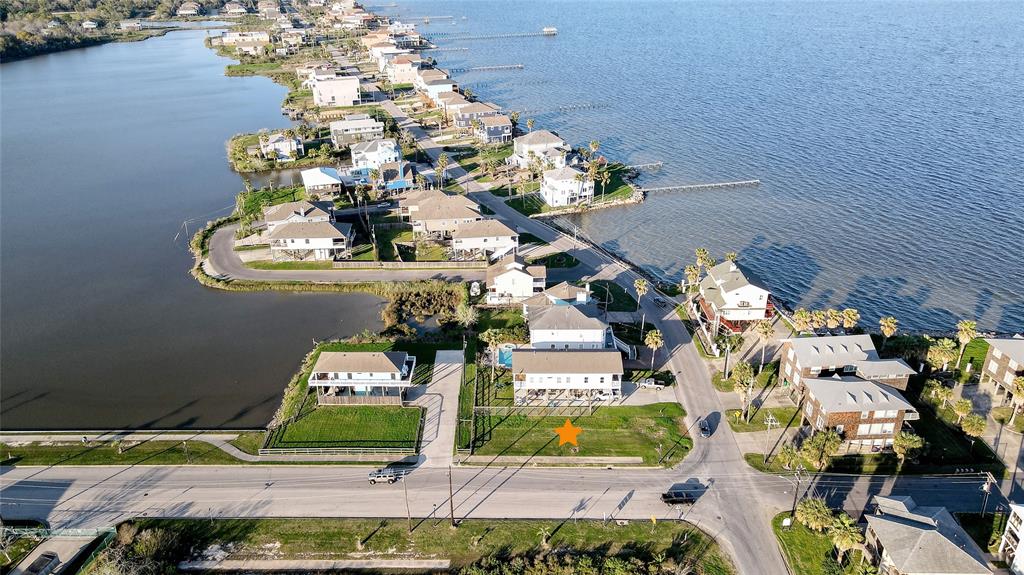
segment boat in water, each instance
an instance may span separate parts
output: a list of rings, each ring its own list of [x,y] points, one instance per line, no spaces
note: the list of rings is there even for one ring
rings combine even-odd
[[[552,35],[552,36],[557,34],[557,28],[553,27],[546,27],[542,29],[542,33],[545,35]]]

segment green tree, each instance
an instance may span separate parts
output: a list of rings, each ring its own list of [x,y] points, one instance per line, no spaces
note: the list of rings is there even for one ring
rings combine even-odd
[[[811,326],[812,317],[811,312],[804,308],[799,308],[794,311],[792,317],[794,328],[799,332],[803,332],[809,330]]]
[[[818,470],[823,469],[828,463],[831,457],[835,455],[842,443],[841,437],[833,430],[827,430],[819,431],[809,438],[805,440],[801,448],[801,453],[805,458],[813,463]]]
[[[738,258],[738,253],[734,251],[725,252],[724,259],[731,262],[736,262]]]
[[[809,497],[799,502],[796,508],[795,519],[809,529],[816,532],[823,532],[833,525],[834,518],[834,514],[823,498],[815,497]]]
[[[894,438],[892,448],[898,458],[898,468],[901,469],[905,461],[909,457],[913,457],[916,452],[923,448],[925,443],[923,438],[913,433],[900,431]]]
[[[753,367],[747,362],[742,361],[737,362],[732,372],[732,377],[734,381],[734,390],[741,395],[743,410],[744,421],[749,421],[750,410],[749,405],[752,394],[755,379]]]
[[[709,268],[715,265],[715,260],[711,257],[709,251],[705,248],[701,247],[695,249],[696,262],[699,268]]]
[[[726,379],[730,379],[729,360],[729,355],[738,349],[742,343],[742,336],[738,334],[730,334],[728,335],[721,335],[716,338],[716,343],[723,353],[725,353],[724,376]]]
[[[780,450],[777,458],[784,469],[789,470],[793,465],[799,461],[800,454],[796,447],[789,443],[786,443]]]
[[[761,359],[758,373],[762,372],[765,361],[765,355],[767,344],[771,340],[774,335],[774,329],[773,322],[768,319],[763,319],[758,321],[754,325],[754,330],[761,342]]]
[[[975,321],[971,320],[962,320],[957,323],[957,340],[959,341],[960,345],[959,355],[957,357],[957,365],[961,361],[967,345],[968,344],[977,337],[977,325]]]
[[[648,294],[648,283],[646,279],[641,278],[637,278],[634,282],[634,288],[638,297],[637,298],[637,311],[639,311],[641,306],[641,301],[644,295]]]
[[[600,142],[597,140],[592,140],[588,146],[589,150],[591,153],[591,157],[596,160],[596,155],[600,147]]]
[[[644,342],[646,346],[650,348],[652,352],[651,365],[651,370],[654,371],[654,363],[658,348],[659,350],[664,344],[663,337],[660,331],[656,329],[648,331],[644,337]]]
[[[879,324],[880,330],[883,336],[883,340],[881,348],[883,349],[887,340],[895,335],[898,329],[898,320],[892,316],[885,316],[879,319]]]
[[[844,554],[862,543],[864,538],[859,528],[851,517],[845,513],[840,513],[834,520],[832,524],[828,528],[828,534],[831,541],[837,551],[837,561],[842,564]]]
[[[442,152],[438,157],[436,164],[437,167],[440,172],[440,183],[439,188],[443,189],[444,185],[444,180],[446,176],[446,171],[450,161],[448,155]]]
[[[973,411],[973,404],[971,400],[966,398],[962,398],[953,403],[952,408],[957,417],[957,424],[959,425],[963,419],[965,417]]]
[[[517,127],[519,122],[520,116],[520,112],[516,111],[512,111],[509,115],[510,122],[513,124],[513,127]]]
[[[927,356],[928,363],[936,370],[940,370],[944,368],[951,362],[957,359],[957,350],[956,343],[952,340],[948,338],[941,338],[931,343],[928,349]]]
[[[457,322],[465,328],[468,329],[477,323],[479,316],[477,308],[473,306],[465,304],[457,306],[455,317]]]
[[[860,315],[859,311],[853,308],[847,308],[842,311],[842,321],[844,329],[849,330],[854,328],[860,320]]]
[[[1021,408],[1021,405],[1024,404],[1024,376],[1018,376],[1013,381],[1013,393],[1011,401],[1011,417],[1008,424],[1012,427],[1016,417]]]
[[[603,200],[607,184],[611,182],[611,174],[606,170],[600,172],[598,176],[596,181],[601,184],[601,197]]]
[[[953,390],[945,385],[940,381],[936,379],[930,379],[926,381],[925,388],[925,393],[938,402],[940,408],[944,408],[953,395]]]
[[[526,122],[529,133],[530,131],[531,133],[535,125],[535,120],[531,118],[526,120],[528,121]]]
[[[689,264],[684,269],[684,273],[686,277],[688,290],[692,290],[696,288],[700,275],[700,267],[695,264]]]
[[[971,438],[971,446],[972,450],[976,439],[984,434],[987,422],[983,416],[971,413],[964,417],[960,424],[962,430],[967,436]]]

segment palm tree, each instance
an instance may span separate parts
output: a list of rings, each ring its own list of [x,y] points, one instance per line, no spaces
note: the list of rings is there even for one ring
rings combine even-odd
[[[883,336],[882,348],[883,350],[887,339],[895,335],[898,329],[898,320],[892,316],[885,316],[879,319],[879,323],[880,329]]]
[[[807,459],[813,462],[816,468],[820,470],[826,466],[831,458],[838,450],[842,443],[842,439],[835,430],[831,430],[820,431],[805,441],[801,448],[801,454]]]
[[[812,319],[811,312],[804,308],[799,308],[794,311],[792,318],[794,323],[794,328],[799,332],[807,331],[810,328]]]
[[[826,326],[827,321],[827,317],[825,311],[821,310],[813,310],[811,313],[811,328],[816,331]]]
[[[845,552],[856,547],[862,543],[864,538],[859,528],[852,518],[844,512],[834,519],[833,523],[828,529],[828,534],[837,551],[837,561],[841,566]]]
[[[826,326],[830,329],[834,329],[838,328],[843,319],[842,313],[836,309],[830,308],[825,311],[825,320]]]
[[[861,563],[854,567],[853,575],[878,575],[878,568],[868,563]]]
[[[711,267],[713,263],[709,264],[709,262],[713,262],[710,255],[708,249],[701,247],[695,249],[696,262],[699,268],[707,267]]]
[[[1024,402],[1024,376],[1018,376],[1013,381],[1013,393],[1011,403],[1011,417],[1008,424],[1012,427],[1014,424],[1015,418],[1020,409],[1021,403]]]
[[[941,338],[930,345],[927,354],[927,359],[932,368],[938,370],[940,369],[944,370],[950,362],[954,361],[957,357],[957,347],[955,342],[948,338]]]
[[[471,100],[472,99],[474,94],[471,88],[467,87],[464,87],[462,91],[464,96],[467,100]]]
[[[726,261],[735,262],[738,258],[738,253],[734,251],[730,251],[725,253],[724,257]]]
[[[610,183],[611,177],[610,173],[606,169],[598,175],[597,181],[601,184],[601,196],[603,200],[605,194],[605,190],[608,183]]]
[[[986,427],[986,419],[980,415],[972,413],[966,416],[961,423],[961,429],[967,436],[971,438],[971,447],[972,449],[977,438],[984,434]]]
[[[447,154],[441,153],[438,158],[436,163],[437,167],[440,171],[440,183],[439,188],[443,189],[444,185],[444,179],[446,175],[446,170],[449,164],[449,158]]]
[[[531,118],[526,120],[528,121],[526,122],[527,126],[529,132],[531,132],[534,127],[535,123],[534,119]]]
[[[687,281],[687,287],[692,290],[696,286],[700,276],[700,266],[693,264],[685,266],[684,271]]]
[[[894,436],[892,448],[898,458],[898,470],[901,469],[905,459],[924,447],[924,439],[914,433],[901,431]]]
[[[510,122],[514,125],[512,126],[517,128],[520,117],[520,112],[516,111],[512,111],[509,115]]]
[[[799,460],[799,452],[794,445],[787,443],[781,449],[777,457],[783,468],[787,470],[791,469],[792,465]]]
[[[825,530],[833,524],[834,518],[833,512],[828,506],[823,498],[815,497],[811,497],[800,501],[796,508],[795,516],[796,520],[812,531],[820,532]]]
[[[957,423],[959,425],[963,419],[963,418],[972,413],[973,409],[973,404],[971,400],[966,398],[962,398],[954,402],[952,408],[955,414],[958,416]]]
[[[596,154],[600,148],[600,142],[597,140],[592,140],[589,144],[588,148],[589,148],[592,157],[596,159]]]
[[[962,320],[957,323],[957,338],[960,344],[960,351],[957,360],[957,365],[959,365],[962,359],[967,344],[977,337],[977,325],[975,321],[971,320]]]
[[[663,337],[660,331],[656,329],[651,329],[644,337],[644,344],[651,349],[652,353],[651,362],[651,371],[654,372],[654,364],[657,351],[659,349],[664,345]]]
[[[540,539],[541,547],[545,549],[549,548],[550,530],[546,527],[542,527],[538,529],[537,534]]]
[[[729,365],[729,356],[731,352],[737,350],[742,343],[742,337],[738,334],[731,334],[729,335],[722,335],[716,338],[716,343],[725,353],[724,377],[728,380],[730,376]]]
[[[761,359],[758,373],[762,372],[765,361],[765,353],[767,344],[774,335],[774,327],[772,321],[767,319],[763,319],[755,323],[754,330],[761,341]]]
[[[952,396],[953,391],[951,388],[947,387],[940,381],[936,379],[930,379],[926,381],[924,392],[939,402],[940,408],[944,408],[949,400]]]
[[[418,174],[414,177],[414,181],[417,186],[419,190],[423,190],[426,183],[426,178],[422,174]]]
[[[753,368],[749,363],[742,361],[737,363],[733,369],[732,374],[734,382],[734,390],[741,395],[743,408],[742,412],[745,421],[749,421],[749,416],[750,412],[749,405],[749,401],[752,394],[754,381],[755,381]]]
[[[642,297],[648,293],[648,285],[647,280],[641,278],[637,278],[634,282],[634,288],[637,294],[637,311],[640,311]]]
[[[371,169],[368,175],[372,184],[375,189],[377,184],[381,177],[381,173],[379,169]]]
[[[480,120],[475,118],[471,120],[470,124],[472,132],[475,133],[479,131],[481,124]]]

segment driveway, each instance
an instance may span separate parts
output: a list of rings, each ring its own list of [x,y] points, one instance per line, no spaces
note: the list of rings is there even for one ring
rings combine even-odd
[[[432,468],[446,468],[452,465],[458,416],[458,405],[463,369],[463,350],[440,350],[436,355],[432,379],[420,395],[413,400],[412,404],[424,408],[424,423],[421,447],[422,466]]]
[[[54,571],[58,571],[63,565],[71,560],[95,538],[92,537],[58,537],[46,539],[42,542],[11,571],[11,575],[23,575],[25,571],[35,559],[45,552],[52,552],[56,553],[60,561],[60,566]]]

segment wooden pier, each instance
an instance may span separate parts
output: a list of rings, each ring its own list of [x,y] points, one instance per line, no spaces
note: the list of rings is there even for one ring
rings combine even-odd
[[[467,51],[470,49],[467,47],[449,47],[443,48],[435,47],[431,47],[423,50],[423,51],[446,52],[463,51]]]
[[[517,111],[522,115],[534,115],[555,112],[567,112],[603,108],[608,107],[608,104],[604,103],[581,103],[579,104],[574,104],[545,109],[526,109]]]
[[[656,192],[691,191],[698,191],[718,189],[737,188],[756,187],[760,185],[760,180],[756,179],[752,180],[746,180],[712,183],[683,185],[675,186],[668,186],[652,188],[638,188],[638,191],[646,194]]]
[[[483,66],[464,68],[451,68],[447,71],[451,73],[463,73],[472,72],[491,71],[514,70],[520,70],[524,68],[524,64],[514,64],[510,65],[505,65]]]
[[[442,39],[454,41],[471,40],[507,39],[553,36],[552,34],[541,32],[531,32],[527,33],[515,33],[473,36],[460,36],[453,33],[453,36],[443,37],[440,34],[432,35],[431,41],[436,37]]]
[[[652,162],[625,166],[625,168],[629,170],[644,171],[653,171],[658,170],[662,168],[664,164],[661,160],[656,162]]]

